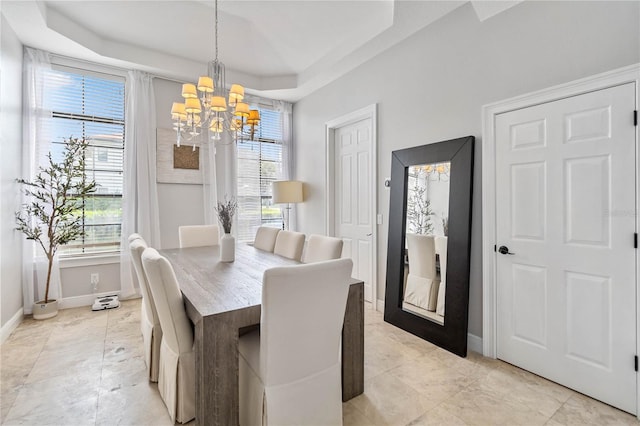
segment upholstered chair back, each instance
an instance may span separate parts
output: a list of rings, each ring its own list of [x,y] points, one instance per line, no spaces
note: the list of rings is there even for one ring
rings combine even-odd
[[[145,359],[149,372],[149,379],[153,382],[157,382],[158,378],[158,373],[160,352],[160,345],[162,337],[162,331],[154,300],[150,290],[148,280],[142,264],[142,255],[147,246],[146,242],[141,237],[130,240],[130,253],[134,269],[140,288],[142,295],[141,320],[141,326],[145,355]]]
[[[161,396],[167,407],[171,419],[175,422],[184,423],[189,421],[195,417],[195,353],[193,349],[194,336],[191,323],[186,313],[184,303],[173,268],[167,259],[162,256],[153,248],[147,248],[142,254],[142,262],[156,306],[163,333],[160,362],[158,388]]]
[[[260,424],[265,425],[342,425],[342,403],[340,346],[351,273],[353,265],[351,259],[339,259],[310,264],[275,268],[265,271],[263,278],[262,305],[260,331],[240,337],[240,425]]]
[[[266,227],[258,227],[256,234],[254,242],[254,247],[267,252],[273,252],[275,247],[276,239],[280,231],[280,228]]]
[[[280,231],[277,236],[273,252],[284,257],[295,260],[300,261],[301,259],[305,239],[305,235],[302,233],[290,231]]]
[[[339,238],[325,236],[313,234],[309,236],[304,252],[303,263],[311,263],[329,260],[341,258],[343,244],[343,240]]]

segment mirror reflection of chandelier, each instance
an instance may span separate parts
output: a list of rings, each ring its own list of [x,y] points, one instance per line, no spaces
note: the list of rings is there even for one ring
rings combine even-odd
[[[449,177],[450,171],[450,162],[441,163],[424,165],[419,166],[419,172],[424,173],[429,177],[436,179],[437,177],[438,181],[441,177]]]
[[[171,109],[171,113],[177,136],[177,145],[179,146],[183,137],[189,142],[193,142],[195,151],[195,141],[202,133],[208,130],[213,140],[221,140],[222,132],[228,132],[233,140],[253,139],[256,125],[260,122],[260,114],[258,110],[252,110],[244,100],[244,87],[238,84],[232,84],[228,91],[226,85],[224,64],[218,60],[218,1],[215,0],[215,59],[208,64],[208,75],[199,77],[197,85],[188,83],[182,85],[182,95],[185,102],[174,102]]]

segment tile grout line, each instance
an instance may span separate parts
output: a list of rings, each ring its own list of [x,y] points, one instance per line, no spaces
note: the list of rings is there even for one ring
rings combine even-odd
[[[30,368],[28,374],[26,374],[24,378],[20,384],[17,388],[17,392],[16,396],[7,411],[4,421],[5,423],[7,418],[8,419],[11,412],[15,405],[15,403],[29,378],[32,373],[34,368],[41,356],[44,348],[53,334],[53,331],[49,331],[47,338],[38,352],[38,354]]]
[[[103,377],[104,365],[105,356],[106,348],[106,344],[109,326],[109,320],[110,312],[106,312],[107,314],[106,326],[105,326],[103,342],[103,347],[100,374],[100,379],[98,383],[97,396],[96,401],[95,418],[94,425],[97,426],[101,395],[101,389]]]

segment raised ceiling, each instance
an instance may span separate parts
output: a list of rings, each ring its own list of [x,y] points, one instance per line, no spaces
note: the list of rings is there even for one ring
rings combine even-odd
[[[243,84],[251,92],[274,98],[295,101],[328,83],[462,5],[466,1],[411,1],[389,0],[326,1],[296,0],[279,1],[219,0],[219,59],[227,66],[227,80]],[[209,0],[193,1],[13,1],[2,0],[0,10],[23,44],[63,55],[118,66],[145,70],[158,75],[188,81],[206,72],[206,63],[214,58],[214,2]],[[484,20],[518,2],[473,1],[479,19]]]

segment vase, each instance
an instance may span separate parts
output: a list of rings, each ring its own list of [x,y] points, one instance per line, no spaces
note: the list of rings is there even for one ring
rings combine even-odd
[[[51,318],[58,314],[58,304],[57,300],[50,299],[49,302],[39,301],[33,304],[33,318],[37,320],[41,320]]]
[[[235,259],[235,237],[228,233],[226,233],[221,237],[220,252],[220,261],[225,262],[233,262]]]

